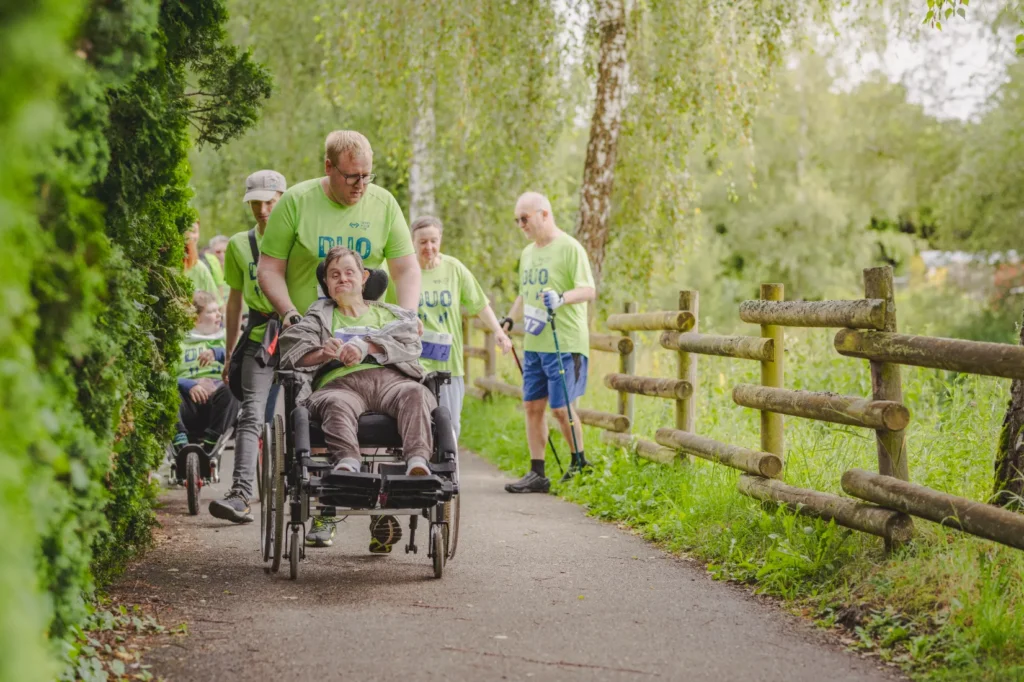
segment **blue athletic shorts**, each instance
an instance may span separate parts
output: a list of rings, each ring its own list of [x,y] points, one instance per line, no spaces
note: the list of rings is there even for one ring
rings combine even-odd
[[[560,408],[566,406],[565,393],[559,373],[559,365],[556,352],[542,352],[526,351],[524,356],[523,371],[523,392],[524,402],[548,398],[551,408]],[[578,353],[561,353],[562,361],[565,371],[566,386],[570,401],[574,401],[585,393],[587,383],[588,357]]]

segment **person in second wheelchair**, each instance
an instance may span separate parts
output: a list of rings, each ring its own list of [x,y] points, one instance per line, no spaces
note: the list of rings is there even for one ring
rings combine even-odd
[[[193,297],[196,319],[194,328],[182,343],[182,358],[178,368],[178,386],[182,401],[179,412],[179,421],[173,441],[174,450],[178,451],[192,440],[199,440],[207,455],[212,455],[221,437],[235,421],[239,405],[227,386],[220,380],[225,358],[225,333],[221,326],[220,306],[212,293],[197,289]]]
[[[328,252],[319,272],[323,273],[322,289],[330,296],[313,303],[300,322],[287,328],[280,337],[280,369],[313,372],[312,393],[304,400],[310,416],[320,422],[334,473],[358,473],[362,466],[357,430],[359,416],[365,412],[380,412],[396,419],[406,462],[406,474],[412,476],[431,475],[429,460],[433,451],[431,413],[437,405],[434,395],[422,382],[425,372],[419,362],[421,347],[416,313],[394,305],[363,299],[363,287],[369,275],[358,253],[343,247],[334,247]],[[329,546],[335,532],[334,523],[316,517],[306,541],[315,546]]]

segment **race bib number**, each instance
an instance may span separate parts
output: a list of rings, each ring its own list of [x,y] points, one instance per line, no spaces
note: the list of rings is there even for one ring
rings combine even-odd
[[[540,335],[546,326],[547,322],[547,311],[542,308],[538,308],[528,305],[524,305],[524,328],[526,332],[532,335]]]
[[[349,327],[336,329],[333,336],[345,343],[355,338],[365,336],[379,330],[364,326],[358,326],[356,327]]]
[[[424,330],[421,340],[422,345],[421,358],[443,362],[447,362],[450,358],[452,346],[452,336],[448,334]]]

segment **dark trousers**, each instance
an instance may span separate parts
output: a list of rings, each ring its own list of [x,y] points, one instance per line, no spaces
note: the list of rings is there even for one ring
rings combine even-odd
[[[213,441],[220,437],[235,421],[239,408],[239,404],[227,384],[222,383],[218,388],[209,398],[206,403],[200,404],[195,403],[187,394],[183,395],[179,413],[178,431],[188,433],[191,439],[204,438]]]

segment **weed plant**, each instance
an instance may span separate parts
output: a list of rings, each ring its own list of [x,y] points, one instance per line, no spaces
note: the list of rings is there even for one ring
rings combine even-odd
[[[625,525],[671,551],[684,552],[703,561],[714,577],[749,584],[755,591],[784,599],[788,607],[827,626],[844,625],[846,644],[895,662],[920,680],[1023,680],[1024,672],[1024,553],[915,519],[916,541],[894,554],[886,556],[879,538],[768,506],[741,495],[735,488],[739,472],[698,459],[669,466],[652,463],[601,442],[599,429],[585,429],[586,452],[595,465],[588,476],[555,489],[560,495],[585,506],[597,518]],[[991,493],[994,450],[1008,395],[1008,381],[933,370],[903,367],[904,400],[913,418],[907,433],[911,480],[938,490],[984,501]],[[784,481],[792,485],[840,494],[841,473],[853,467],[878,470],[874,433],[863,429],[787,417]],[[725,442],[755,448],[759,447],[759,413],[733,404],[730,391],[738,383],[759,383],[758,363],[701,356],[696,396],[698,433]],[[786,386],[869,397],[871,390],[868,362],[840,357],[831,346],[835,330],[787,330]],[[512,399],[496,397],[491,403],[468,399],[463,416],[463,443],[509,472],[521,474],[528,464],[522,413]],[[654,398],[636,397],[634,433],[652,440],[657,428],[674,424],[674,403]],[[583,406],[615,412],[616,395],[602,386],[601,376],[618,368],[614,357],[596,352],[591,359],[590,387]],[[657,334],[641,335],[637,374],[660,377],[675,376],[675,355],[657,348]],[[511,357],[499,361],[499,375],[510,383],[521,383]],[[556,465],[548,452],[549,471]]]

